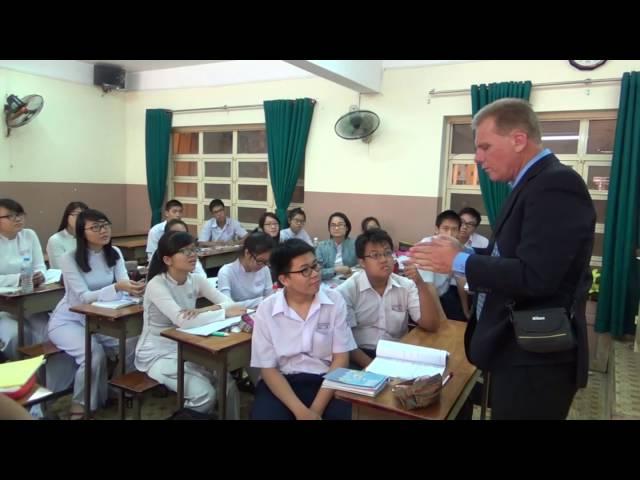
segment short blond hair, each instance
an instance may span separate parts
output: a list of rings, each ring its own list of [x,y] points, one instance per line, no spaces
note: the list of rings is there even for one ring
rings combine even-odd
[[[500,135],[506,135],[516,128],[524,130],[528,135],[531,140],[538,144],[541,144],[541,130],[539,121],[529,102],[521,99],[513,98],[503,98],[495,101],[487,105],[477,112],[472,121],[472,130],[477,130],[478,125],[489,118],[493,118],[495,122],[496,130]]]

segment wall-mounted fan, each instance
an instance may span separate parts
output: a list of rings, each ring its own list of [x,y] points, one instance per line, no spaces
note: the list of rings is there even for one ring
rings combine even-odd
[[[40,113],[44,105],[44,101],[41,95],[27,95],[21,99],[14,95],[9,95],[4,106],[5,117],[5,121],[7,128],[7,138],[12,128],[17,128],[25,125],[31,121],[36,116]]]
[[[334,127],[336,134],[342,138],[349,140],[361,139],[366,143],[370,142],[372,134],[377,130],[380,124],[380,120],[377,114],[368,110],[359,110],[357,106],[352,106],[349,112],[338,119]]]

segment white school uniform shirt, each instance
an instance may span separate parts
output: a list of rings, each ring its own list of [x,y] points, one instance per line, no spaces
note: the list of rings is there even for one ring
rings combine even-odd
[[[473,233],[470,237],[468,241],[466,242],[465,247],[478,248],[487,248],[489,244],[489,240],[481,234]]]
[[[434,273],[434,280],[433,284],[438,293],[439,297],[445,295],[449,289],[450,285],[455,285],[455,279],[453,278],[453,274],[447,275],[438,273]],[[419,243],[431,241],[434,236],[429,236],[422,239]]]
[[[88,263],[91,269],[89,272],[82,272],[75,259],[75,250],[65,254],[59,259],[65,288],[65,294],[54,310],[49,321],[49,333],[60,326],[74,322],[84,324],[85,315],[69,311],[71,307],[83,304],[88,304],[98,301],[111,301],[121,299],[125,292],[117,292],[115,288],[115,282],[129,279],[122,254],[118,247],[113,247],[116,251],[119,258],[113,267],[107,265],[103,250],[97,253],[88,248]]]
[[[160,239],[163,235],[166,227],[167,222],[166,220],[155,225],[149,230],[147,238],[146,250],[148,262],[149,261],[158,247],[158,243]]]
[[[225,319],[225,308],[233,305],[233,301],[212,287],[206,279],[198,275],[188,274],[186,282],[180,286],[167,272],[155,276],[148,284],[145,291],[144,299],[143,330],[136,347],[135,364],[136,368],[141,371],[148,371],[156,360],[164,356],[177,354],[177,342],[159,335],[164,330],[174,327],[192,328]],[[215,304],[220,304],[224,309],[202,313],[193,318],[186,321],[181,311],[185,309],[195,309],[198,297],[204,297]]]
[[[305,230],[301,229],[297,234],[292,231],[290,227],[286,229],[281,231],[280,234],[280,244],[287,240],[292,238],[296,238],[300,239],[304,241],[313,247],[313,242],[311,238]]]
[[[334,264],[334,266],[343,266],[342,253],[342,243],[340,244],[336,244],[336,256]]]
[[[217,224],[215,218],[211,218],[203,225],[198,238],[199,241],[228,241],[243,237],[247,235],[247,231],[243,228],[239,222],[230,218],[226,218],[225,224],[221,229]]]
[[[347,306],[347,322],[352,329],[355,340],[359,347],[375,350],[380,339],[397,341],[408,332],[408,321],[409,313],[416,322],[420,319],[420,307],[418,289],[412,280],[393,273],[389,277],[382,297],[372,287],[366,273],[362,271],[354,275],[335,289],[342,294]]]
[[[225,295],[229,297],[242,306],[249,308],[255,308],[268,296],[272,293],[273,286],[270,269],[266,266],[255,272],[246,272],[239,259],[237,259],[233,262],[222,266],[218,273],[218,290]]]
[[[63,229],[52,235],[48,240],[46,248],[50,268],[56,269],[60,269],[60,257],[67,252],[72,251],[76,249],[76,238],[65,229]]]
[[[35,232],[30,229],[24,229],[17,233],[16,238],[10,239],[0,234],[0,287],[18,287],[20,280],[20,273],[24,254],[28,254],[31,258],[33,273],[39,272],[46,274],[46,268],[40,242]]]
[[[346,307],[341,295],[334,291],[321,289],[315,296],[306,319],[300,318],[298,314],[288,306],[284,293],[286,289],[282,289],[262,302],[256,311],[252,342],[251,366],[258,368],[277,368],[282,374],[307,373],[321,375],[328,372],[334,354],[348,352],[357,348],[351,330],[346,323]]]

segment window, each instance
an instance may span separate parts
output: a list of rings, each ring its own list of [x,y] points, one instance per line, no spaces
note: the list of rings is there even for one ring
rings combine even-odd
[[[607,197],[615,133],[616,111],[603,111],[599,112],[571,112],[539,114],[542,130],[543,145],[551,149],[562,162],[577,171],[583,178],[589,189],[597,213],[593,254],[591,264],[597,266],[601,266]],[[453,117],[449,119],[447,133],[446,167],[443,171],[444,179],[444,208],[450,208],[457,211],[466,206],[470,206],[478,210],[482,216],[482,223],[478,229],[479,233],[490,238],[491,231],[481,195],[477,167],[474,161],[474,145],[470,117]]]
[[[172,132],[171,162],[169,180],[169,198],[176,198],[184,204],[184,220],[192,234],[196,235],[204,222],[210,218],[208,207],[211,200],[219,198],[224,201],[228,216],[240,221],[247,230],[255,228],[262,213],[275,210],[275,201],[271,187],[268,164],[266,133],[264,125],[244,125],[235,127],[203,127],[175,128]],[[290,208],[303,206],[304,198],[304,165],[299,177]]]

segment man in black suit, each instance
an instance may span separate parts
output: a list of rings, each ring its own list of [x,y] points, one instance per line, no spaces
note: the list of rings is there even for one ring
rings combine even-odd
[[[466,276],[470,291],[475,291],[475,314],[468,325],[465,337],[466,354],[472,363],[491,374],[490,399],[493,419],[565,419],[577,389],[586,385],[588,362],[586,322],[580,311],[583,307],[583,284],[587,275],[594,237],[595,211],[584,181],[574,170],[561,164],[551,151],[542,147],[540,126],[536,115],[527,102],[517,99],[502,99],[487,105],[475,115],[472,126],[475,132],[476,162],[494,181],[510,182],[512,190],[502,207],[494,228],[494,235],[487,249],[472,254],[453,239],[440,237],[427,244],[413,246],[410,255],[418,266],[440,273],[454,272]],[[561,307],[579,312],[571,317],[577,347],[566,351],[550,353],[532,353],[519,347],[510,320],[508,305],[515,301],[515,310],[532,310],[551,307]]]

